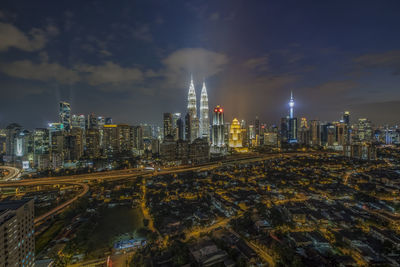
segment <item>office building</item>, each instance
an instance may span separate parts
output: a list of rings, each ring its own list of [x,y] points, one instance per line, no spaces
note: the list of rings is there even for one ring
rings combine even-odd
[[[77,115],[73,114],[71,118],[71,128],[81,128],[84,132],[86,128],[86,122],[85,115]]]
[[[239,122],[236,118],[234,118],[230,127],[229,138],[229,147],[234,148],[239,148],[243,147],[242,130],[242,129]]]
[[[288,142],[291,143],[297,143],[297,135],[298,131],[297,126],[297,118],[294,117],[294,102],[293,93],[291,93],[291,98],[289,104],[290,110],[289,114],[288,127]]]
[[[173,117],[171,113],[164,113],[163,116],[163,135],[164,139],[169,135],[173,136]]]
[[[218,105],[214,109],[213,115],[212,132],[212,146],[213,148],[217,147],[220,148],[225,146],[224,129],[224,111],[222,107]]]
[[[59,122],[63,124],[64,126],[64,130],[69,131],[71,128],[71,110],[70,103],[62,101],[60,101],[59,104]]]
[[[210,131],[209,111],[208,102],[208,97],[206,87],[204,81],[201,93],[200,104],[200,137],[202,138],[209,139]]]
[[[190,133],[189,137],[190,137],[189,141],[192,142],[197,138],[198,138],[199,132],[199,121],[197,115],[197,108],[196,95],[193,81],[192,77],[190,84],[188,95],[188,100],[187,111],[190,116],[190,124],[189,129],[190,127]]]

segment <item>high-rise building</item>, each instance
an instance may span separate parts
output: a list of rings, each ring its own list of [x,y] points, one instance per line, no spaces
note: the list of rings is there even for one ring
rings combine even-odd
[[[174,136],[174,140],[178,140],[180,139],[179,135],[180,127],[179,129],[180,125],[182,128],[183,126],[183,124],[179,125],[177,124],[182,123],[181,117],[181,113],[173,113],[172,116],[172,135]],[[183,132],[183,127],[182,129]]]
[[[271,147],[277,147],[278,145],[278,136],[277,132],[265,132],[264,135],[264,145]]]
[[[137,151],[139,151],[143,149],[143,139],[144,137],[143,130],[142,126],[132,126],[132,135],[133,149]]]
[[[13,123],[6,127],[6,153],[7,161],[9,161],[13,162],[15,159],[17,155],[17,141],[20,134],[23,131],[21,126],[19,124]]]
[[[5,129],[0,129],[0,155],[6,153],[6,135],[7,137],[6,131]]]
[[[254,123],[254,134],[255,138],[260,135],[260,122],[258,116],[256,116]]]
[[[103,128],[103,149],[106,154],[112,154],[118,151],[119,145],[119,140],[117,128],[117,125],[113,124],[105,124]]]
[[[280,125],[280,130],[281,140],[284,144],[285,143],[288,141],[289,132],[288,134],[288,128],[289,120],[286,116],[285,118],[281,118]]]
[[[71,118],[71,128],[81,128],[84,132],[86,128],[86,122],[85,115],[77,115],[73,114]]]
[[[373,137],[372,128],[371,121],[370,121],[366,118],[360,118],[358,121],[357,133],[357,137],[358,141],[363,142],[368,142],[372,141],[372,135]]]
[[[180,117],[181,118],[177,119],[176,124],[176,132],[177,140],[184,140],[184,122],[182,118]]]
[[[321,141],[320,126],[320,121],[316,120],[311,120],[310,125],[310,145],[315,146],[319,146]]]
[[[297,118],[294,117],[294,102],[293,93],[291,93],[291,98],[289,104],[290,112],[289,110],[289,115],[288,134],[289,134],[288,139],[289,143],[297,143]]]
[[[345,111],[342,116],[342,120],[345,124],[350,125],[350,113],[349,111]]]
[[[84,134],[84,130],[80,128],[72,128],[67,136],[65,141],[67,149],[66,150],[66,154],[67,154],[65,158],[72,161],[76,161],[80,159],[82,157],[83,153],[84,144],[83,140]]]
[[[6,201],[0,202],[0,262],[1,266],[35,266],[35,249],[34,226],[34,203],[33,199],[22,199],[24,200]]]
[[[98,118],[94,115],[96,114],[92,113],[88,115],[87,122],[87,129],[97,129],[98,127]]]
[[[210,125],[209,116],[208,97],[205,82],[203,82],[203,85],[201,93],[200,104],[200,137],[203,138],[209,139]]]
[[[49,134],[49,130],[44,128],[38,128],[40,129],[35,129],[33,132],[33,142],[34,150],[33,165],[38,169],[46,169],[49,167],[50,153],[50,145],[49,140],[50,136]]]
[[[191,81],[188,94],[188,104],[187,109],[188,113],[190,116],[190,131],[191,131],[190,135],[190,139],[189,141],[191,142],[197,138],[198,138],[199,132],[199,121],[197,115],[197,103],[195,90],[193,81],[192,77]]]
[[[62,101],[60,101],[59,104],[59,122],[63,124],[64,126],[64,130],[69,131],[71,127],[71,110],[70,103]]]
[[[99,133],[98,129],[94,128],[90,128],[88,129],[87,129],[85,137],[86,140],[85,145],[85,153],[88,158],[92,159],[97,158],[100,156]]]
[[[348,129],[348,128],[347,124],[343,122],[340,122],[336,124],[336,139],[337,143],[339,146],[343,146],[347,144],[348,144],[347,139],[348,133],[347,135]]]
[[[163,116],[163,133],[164,139],[169,135],[173,136],[173,117],[171,113],[164,113]]]
[[[239,122],[236,118],[234,118],[230,127],[229,138],[229,146],[232,148],[241,148],[243,145],[242,133],[242,129]]]
[[[113,121],[111,117],[106,117],[105,119],[105,123],[106,125],[113,124]]]
[[[310,143],[310,133],[307,120],[306,118],[301,118],[300,126],[299,131],[299,142],[300,144],[309,145]]]
[[[225,146],[224,129],[224,111],[222,107],[218,105],[214,108],[213,118],[212,131],[212,146],[214,147],[218,147],[220,148]]]
[[[185,140],[189,142],[191,142],[192,138],[191,136],[192,132],[191,128],[192,126],[192,119],[190,113],[187,113],[185,116]]]
[[[126,124],[118,124],[117,126],[118,146],[118,151],[121,152],[127,152],[131,151],[132,147],[130,146],[132,145],[131,140],[131,126],[130,126]]]

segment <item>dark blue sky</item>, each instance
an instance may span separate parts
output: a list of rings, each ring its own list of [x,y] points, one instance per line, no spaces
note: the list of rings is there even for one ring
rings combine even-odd
[[[252,120],[257,114],[263,122],[274,123],[287,114],[287,104],[291,89],[295,94],[297,116],[304,116],[310,119],[337,120],[343,110],[350,110],[353,118],[368,117],[376,123],[400,123],[400,18],[400,1],[165,1],[17,1],[2,1],[0,7],[0,128],[11,122],[17,122],[29,128],[42,127],[48,122],[57,120],[57,104],[59,100],[71,101],[73,113],[84,114],[94,112],[99,115],[114,117],[114,121],[134,124],[142,122],[161,123],[163,112],[185,112],[189,79],[192,72],[196,85],[196,92],[200,95],[201,83],[205,79],[208,89],[210,109],[217,104],[224,106],[227,120],[237,117]]]

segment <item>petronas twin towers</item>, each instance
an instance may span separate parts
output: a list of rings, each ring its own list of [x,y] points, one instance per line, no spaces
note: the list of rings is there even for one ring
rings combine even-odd
[[[191,142],[197,138],[209,138],[209,124],[210,126],[209,118],[208,97],[206,87],[204,81],[203,84],[200,100],[200,120],[198,119],[197,112],[197,103],[196,94],[193,81],[193,77],[192,76],[189,88],[188,97],[188,104],[187,108],[189,117],[186,121],[190,129],[187,129],[190,134],[189,138]]]

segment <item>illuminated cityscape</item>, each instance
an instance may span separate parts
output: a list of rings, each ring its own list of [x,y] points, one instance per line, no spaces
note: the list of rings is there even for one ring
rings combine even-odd
[[[366,1],[355,3],[323,2],[284,3],[229,1],[150,1],[110,2],[54,3],[49,1],[29,2],[22,0],[0,4],[0,266],[133,266],[156,267],[191,266],[224,267],[287,266],[400,266],[400,96],[399,85],[400,39],[396,31],[399,3]]]

